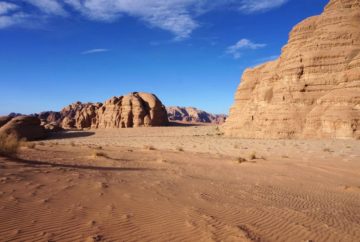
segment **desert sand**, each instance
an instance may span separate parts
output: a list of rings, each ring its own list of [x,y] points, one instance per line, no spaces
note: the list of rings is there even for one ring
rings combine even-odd
[[[0,157],[0,219],[0,237],[2,241],[357,241],[360,237],[360,142],[353,140],[258,140],[224,137],[216,126],[174,126],[168,127],[94,130],[56,133],[49,139],[21,148],[17,158]]]

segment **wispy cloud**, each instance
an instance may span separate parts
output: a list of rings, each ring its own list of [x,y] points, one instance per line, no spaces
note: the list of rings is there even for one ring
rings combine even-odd
[[[90,54],[100,53],[104,52],[108,52],[109,50],[110,49],[99,48],[97,49],[93,49],[87,50],[82,52],[81,54],[85,55]]]
[[[242,0],[242,5],[241,3],[240,9],[241,11],[247,13],[264,12],[274,8],[280,7],[281,6],[288,2],[290,0]]]
[[[266,44],[263,44],[255,43],[247,39],[241,39],[235,44],[231,46],[230,46],[226,49],[226,53],[233,56],[235,59],[239,59],[240,58],[242,54],[241,51],[245,49],[250,49],[255,50],[257,49],[266,47]]]
[[[170,32],[174,35],[176,40],[182,40],[190,37],[193,31],[202,26],[197,20],[197,17],[209,11],[214,11],[220,7],[226,7],[233,9],[238,9],[242,12],[249,13],[261,12],[280,6],[289,0],[220,0],[216,1],[210,0],[113,0],[17,0],[18,5],[12,4],[13,0],[0,1],[0,28],[2,28],[17,24],[25,23],[30,19],[47,19],[53,16],[69,17],[76,12],[88,19],[93,21],[112,22],[119,20],[124,15],[130,16],[139,19],[151,27],[159,28]]]
[[[53,15],[66,16],[67,14],[67,13],[64,9],[62,4],[56,0],[22,0],[34,6],[44,13],[49,15]]]

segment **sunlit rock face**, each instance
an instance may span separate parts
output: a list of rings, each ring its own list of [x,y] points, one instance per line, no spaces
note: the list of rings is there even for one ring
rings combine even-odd
[[[70,105],[65,108],[60,112],[62,117],[61,126],[66,129],[75,128],[81,129],[86,128],[127,128],[136,127],[159,126],[168,125],[168,120],[166,110],[164,106],[158,98],[153,94],[135,92],[124,96],[114,97],[106,101],[104,104],[100,103],[82,103],[78,102]]]
[[[321,15],[308,18],[294,27],[290,34],[288,44],[283,47],[281,56],[276,60],[245,71],[235,95],[235,101],[230,111],[230,115],[225,124],[224,130],[227,135],[249,138],[332,138],[345,139],[360,138],[360,0],[331,0]]]

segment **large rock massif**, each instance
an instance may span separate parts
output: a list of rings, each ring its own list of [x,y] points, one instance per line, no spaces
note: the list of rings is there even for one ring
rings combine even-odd
[[[19,139],[34,140],[41,139],[45,137],[46,135],[45,129],[40,124],[40,119],[36,117],[30,116],[16,116],[18,117],[10,118],[0,129],[0,137],[9,136],[13,136]]]
[[[126,128],[135,127],[158,126],[168,125],[168,120],[166,110],[162,103],[155,95],[146,93],[139,93],[135,92],[128,95],[118,97],[114,97],[104,103],[84,103],[78,102],[65,107],[60,113],[60,118],[58,121],[63,128],[68,129],[75,128],[79,129],[88,128]],[[52,117],[57,116],[51,113]]]
[[[245,71],[235,96],[235,102],[230,111],[230,115],[225,124],[224,129],[225,133],[229,135],[247,138],[360,138],[360,0],[331,0],[321,15],[308,18],[293,28],[291,32],[288,44],[282,49],[282,53],[279,59]]]
[[[195,123],[205,123],[220,124],[224,123],[226,119],[226,115],[220,114],[221,115],[213,114],[191,107],[185,107],[171,106],[166,108],[168,115],[168,117],[170,121],[177,121]]]

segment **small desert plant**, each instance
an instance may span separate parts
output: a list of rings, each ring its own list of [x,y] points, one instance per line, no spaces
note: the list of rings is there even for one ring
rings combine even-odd
[[[183,152],[185,150],[181,147],[177,147],[176,150],[180,152]]]
[[[252,160],[257,159],[256,152],[253,152],[249,155],[249,159]]]
[[[73,141],[69,143],[71,144],[70,145],[73,147],[77,146],[76,145]]]
[[[98,151],[94,151],[93,153],[93,157],[103,157],[107,158],[108,157],[106,153]]]
[[[12,135],[7,135],[3,134],[1,135],[0,136],[0,155],[9,156],[14,156],[16,155],[21,144],[21,142],[16,136]]]
[[[145,144],[144,149],[149,150],[156,150],[156,148],[154,146],[150,145],[146,145]]]
[[[330,152],[328,153],[333,152],[330,148],[324,148],[323,151],[326,152]]]
[[[238,157],[236,161],[238,161],[236,162],[240,164],[246,162],[248,161],[244,158],[240,157]]]
[[[98,146],[96,147],[95,148],[95,149],[100,150],[104,149],[103,148],[102,146]]]

